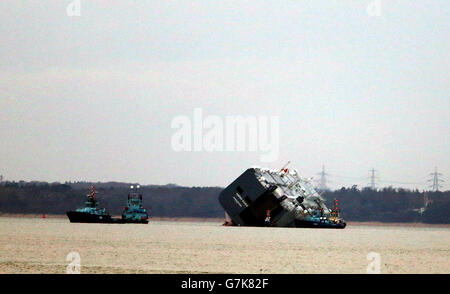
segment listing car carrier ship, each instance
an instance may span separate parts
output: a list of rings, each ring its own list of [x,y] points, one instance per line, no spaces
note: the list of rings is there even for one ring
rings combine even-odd
[[[328,209],[322,196],[314,189],[309,180],[300,176],[297,170],[284,168],[280,170],[273,170],[262,168],[249,168],[219,194],[219,201],[226,213],[227,220],[223,225],[241,226],[299,227],[305,228],[335,228],[342,229],[346,227],[346,222],[339,215],[339,211],[336,200],[333,210]]]
[[[121,224],[126,223],[141,223],[148,224],[148,215],[146,210],[142,204],[142,195],[136,191],[140,186],[138,184],[135,191],[133,186],[131,186],[131,191],[128,195],[127,205],[122,214],[122,218],[114,218],[107,212],[105,208],[100,208],[96,196],[97,192],[92,185],[89,192],[86,196],[85,207],[77,209],[73,211],[69,211],[66,213],[70,221],[76,223],[117,223]]]

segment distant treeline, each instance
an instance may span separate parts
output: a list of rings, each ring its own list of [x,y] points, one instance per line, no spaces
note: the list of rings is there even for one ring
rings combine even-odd
[[[435,223],[450,224],[450,191],[440,192],[420,192],[417,190],[413,191],[400,188],[396,189],[392,188],[387,188],[376,190],[365,188],[361,190],[354,188],[341,188],[340,190],[324,192],[323,196],[327,201],[327,207],[333,207],[334,198],[338,200],[338,207],[346,220],[353,221],[403,222],[414,222]],[[424,197],[428,198],[428,204],[425,209]]]
[[[429,202],[427,208],[420,214],[420,208],[424,207],[424,192],[401,189],[386,188],[381,190],[364,189],[360,190],[355,187],[331,191],[327,191],[323,194],[329,207],[333,207],[333,200],[337,199],[343,217],[349,221],[409,222],[442,223],[450,223],[450,191],[442,192],[426,192]],[[17,182],[3,182],[0,186],[0,213],[35,214],[63,214],[67,211],[82,207],[90,185],[94,184],[98,192],[97,198],[99,199],[101,207],[105,207],[113,215],[120,215],[125,205],[130,184],[126,183],[89,183],[85,182],[67,183]],[[223,188],[217,187],[184,187],[171,184],[163,186],[141,186],[140,191],[143,195],[144,206],[149,210],[151,216],[160,217],[215,217],[224,218],[224,212],[218,201],[218,196]]]

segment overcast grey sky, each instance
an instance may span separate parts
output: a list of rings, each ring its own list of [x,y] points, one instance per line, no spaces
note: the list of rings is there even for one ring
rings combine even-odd
[[[450,189],[450,74],[450,1],[381,1],[381,16],[370,16],[366,7],[375,0],[347,1],[97,1],[81,0],[81,16],[68,17],[65,7],[73,1],[0,1],[0,171],[7,180],[34,180],[63,181],[70,180],[129,181],[150,184],[210,185],[225,186],[247,168],[254,165],[279,168],[289,160],[304,176],[314,176],[325,165],[333,187],[367,183],[368,170],[375,167],[379,172],[380,180],[419,183],[405,186],[422,188],[436,165],[447,181],[444,188]],[[268,164],[260,163],[258,152],[175,152],[171,147],[171,120],[178,115],[192,116],[195,107],[200,107],[205,115],[278,115],[280,119],[280,160]]]

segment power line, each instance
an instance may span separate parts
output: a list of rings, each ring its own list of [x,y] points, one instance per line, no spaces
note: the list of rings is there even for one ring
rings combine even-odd
[[[435,171],[429,175],[434,176],[430,180],[423,182],[411,182],[407,181],[387,180],[380,180],[378,174],[377,176],[378,171],[374,169],[369,170],[369,177],[358,177],[346,175],[342,175],[331,173],[324,172],[326,167],[322,166],[322,172],[317,173],[320,177],[317,181],[318,189],[327,189],[330,182],[328,177],[338,178],[337,182],[333,180],[333,184],[344,185],[343,181],[348,182],[344,179],[354,180],[350,182],[355,182],[359,186],[364,185],[362,184],[367,183],[370,188],[374,189],[381,184],[389,184],[408,185],[425,186],[432,182],[430,186],[433,190],[439,190],[439,188],[442,188],[441,182],[445,182],[442,178],[442,174]],[[369,183],[366,181],[369,180]]]
[[[403,184],[412,185],[424,185],[427,183],[425,182],[407,182],[391,180],[378,180],[378,182],[383,183]],[[331,174],[327,174],[330,176],[340,178],[348,179],[352,179],[356,180],[363,181],[365,182],[367,179],[367,177],[358,177],[343,175]]]
[[[437,171],[437,167],[435,167],[435,171],[434,172],[429,174],[429,175],[433,176],[432,178],[427,181],[430,182],[432,181],[432,185],[428,186],[433,189],[431,190],[433,191],[439,191],[439,188],[442,188],[442,185],[440,185],[440,182],[443,182],[444,180],[438,177],[443,175]]]
[[[368,178],[364,177],[358,177],[348,176],[340,175],[332,174],[328,174],[329,176],[341,178],[345,178],[357,180],[365,180]]]
[[[320,175],[319,185],[318,188],[323,191],[328,190],[327,183],[327,181],[326,176],[328,175],[325,171],[325,167],[326,166],[322,165],[322,171],[317,175]]]
[[[423,182],[407,182],[393,181],[379,180],[379,182],[384,183],[402,184],[407,185],[423,185],[427,183]]]
[[[377,177],[377,176],[374,174],[378,171],[373,168],[369,171],[371,172],[370,179],[370,186],[373,190],[374,189],[376,188],[376,184],[375,181]]]

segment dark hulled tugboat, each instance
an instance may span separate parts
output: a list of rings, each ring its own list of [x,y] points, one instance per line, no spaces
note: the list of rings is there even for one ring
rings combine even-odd
[[[129,194],[128,193],[127,205],[124,209],[122,216],[122,223],[137,223],[148,224],[148,215],[147,210],[143,207],[142,200],[142,194],[139,193],[138,190],[141,187],[139,185],[131,186],[131,190]]]
[[[77,209],[74,211],[69,211],[66,213],[70,221],[76,223],[121,223],[120,219],[115,219],[110,216],[107,212],[105,208],[99,208],[97,198],[96,200],[95,194],[97,193],[94,186],[91,186],[90,190],[86,198],[85,207]]]

